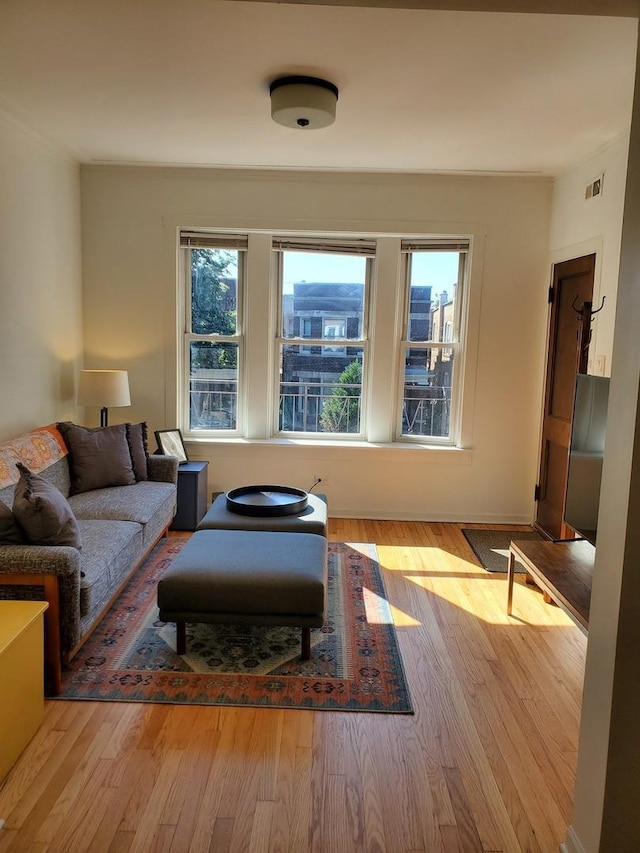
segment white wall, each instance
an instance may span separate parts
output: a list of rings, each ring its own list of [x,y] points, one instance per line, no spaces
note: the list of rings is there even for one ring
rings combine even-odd
[[[640,816],[637,793],[637,775],[640,764],[640,738],[637,725],[640,712],[640,684],[637,665],[640,657],[640,624],[638,606],[640,598],[640,406],[640,176],[640,63],[636,71],[636,86],[625,204],[608,418],[591,608],[573,817],[565,848],[572,853],[597,853],[601,851],[635,851],[640,849]]]
[[[75,379],[82,355],[80,232],[80,186],[78,165],[0,112],[0,320],[0,440],[7,439],[25,430],[76,415],[75,398]]]
[[[586,254],[596,253],[596,266],[593,301],[595,308],[599,307],[602,297],[606,297],[603,311],[593,319],[588,372],[610,376],[616,307],[623,211],[629,140],[627,133],[613,143],[557,180],[554,185],[550,240],[551,264]],[[585,186],[604,173],[603,190],[602,195],[585,200]]]
[[[276,481],[308,488],[315,473],[323,473],[333,515],[368,517],[528,522],[531,518],[538,449],[538,426],[544,352],[551,183],[545,180],[423,176],[365,175],[82,167],[84,322],[86,367],[124,367],[130,371],[133,407],[109,413],[112,420],[146,419],[152,429],[176,426],[175,372],[176,362],[176,228],[209,227],[398,233],[427,233],[444,228],[454,233],[475,231],[484,243],[476,293],[480,316],[470,453],[321,446],[239,441],[189,444],[192,457],[210,460],[209,490],[225,490],[241,483]]]
[[[606,296],[605,309],[594,319],[589,364],[590,372],[612,375],[590,619],[574,811],[563,850],[590,853],[603,850],[636,850],[640,841],[640,822],[638,814],[635,780],[640,752],[636,726],[640,699],[636,674],[640,640],[637,615],[639,542],[638,537],[638,416],[640,291],[637,284],[640,267],[638,193],[640,166],[640,149],[636,130],[627,188],[629,133],[556,181],[554,188],[551,235],[551,263],[592,252],[597,252],[595,302]],[[585,201],[584,185],[604,172],[602,197]],[[633,193],[625,200],[625,188]],[[639,102],[636,93],[635,121]]]

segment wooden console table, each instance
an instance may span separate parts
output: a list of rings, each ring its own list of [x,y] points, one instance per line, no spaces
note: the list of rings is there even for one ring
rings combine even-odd
[[[530,540],[511,541],[509,552],[507,613],[512,614],[513,591],[516,557],[520,560],[537,585],[574,620],[577,625],[586,633],[588,628],[592,578],[595,555],[595,547],[587,541],[580,540],[561,542]]]

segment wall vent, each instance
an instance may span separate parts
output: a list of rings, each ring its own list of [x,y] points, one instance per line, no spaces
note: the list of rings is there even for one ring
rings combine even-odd
[[[597,178],[592,181],[586,185],[585,190],[585,199],[590,199],[602,195],[603,187],[604,173]]]

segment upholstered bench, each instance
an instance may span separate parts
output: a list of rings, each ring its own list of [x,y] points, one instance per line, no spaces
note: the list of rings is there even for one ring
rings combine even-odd
[[[325,616],[327,565],[327,543],[325,537],[317,534],[305,533],[223,530],[199,530],[191,537],[158,584],[157,597],[161,621],[176,622],[176,650],[179,655],[186,654],[186,623],[212,623],[293,626],[302,628],[302,659],[310,659],[310,628],[323,626]]]
[[[266,516],[252,516],[236,513],[227,509],[226,494],[217,495],[209,509],[198,525],[198,530],[211,530],[215,529],[265,531],[317,534],[327,537],[327,517],[328,513],[326,496],[321,494],[309,494],[306,508],[298,514],[294,515]]]

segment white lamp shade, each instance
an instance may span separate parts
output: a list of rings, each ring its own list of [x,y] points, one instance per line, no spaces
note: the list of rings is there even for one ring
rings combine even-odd
[[[338,90],[334,84],[317,78],[298,76],[290,76],[273,81],[270,88],[271,106],[271,115],[274,121],[287,127],[306,130],[318,129],[331,125],[335,119]]]
[[[102,408],[131,406],[128,374],[127,370],[81,370],[80,375],[78,397],[78,404],[84,406],[93,406]]]

